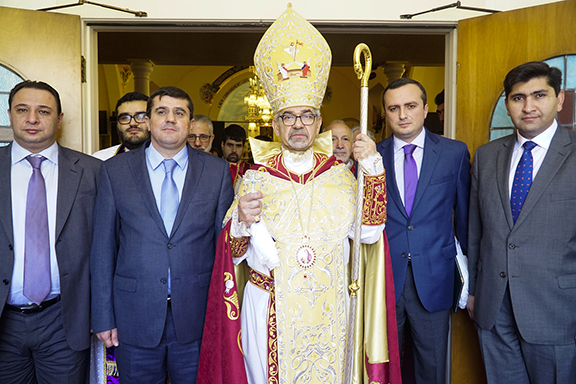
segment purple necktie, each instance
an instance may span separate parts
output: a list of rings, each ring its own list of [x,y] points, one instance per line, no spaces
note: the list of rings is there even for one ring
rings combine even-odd
[[[417,187],[418,179],[417,165],[412,155],[417,146],[413,144],[408,144],[403,147],[405,155],[404,162],[404,197],[405,209],[409,217],[410,216],[413,205]]]
[[[47,206],[46,189],[45,182],[40,169],[42,162],[47,158],[40,156],[33,156],[31,155],[26,158],[32,166],[33,170],[28,186],[26,205],[24,264],[24,283],[23,292],[24,296],[34,303],[39,304],[50,294],[50,251]]]
[[[536,147],[535,143],[531,141],[528,141],[523,144],[524,150],[522,157],[516,169],[515,175],[512,187],[511,198],[511,205],[513,220],[515,224],[532,183],[533,163],[532,149]]]

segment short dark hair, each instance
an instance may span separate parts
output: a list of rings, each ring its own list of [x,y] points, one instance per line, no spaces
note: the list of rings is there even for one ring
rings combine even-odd
[[[504,80],[504,86],[506,98],[508,97],[514,85],[518,83],[525,83],[533,79],[543,77],[547,78],[547,84],[554,89],[556,95],[557,97],[561,89],[562,81],[562,73],[557,67],[550,67],[547,63],[536,61],[532,61],[520,65],[509,71]]]
[[[163,96],[165,96],[180,99],[187,101],[188,107],[190,114],[190,120],[194,119],[193,118],[194,112],[194,108],[193,103],[190,97],[186,92],[179,88],[172,86],[167,86],[159,88],[151,94],[148,100],[147,105],[147,114],[149,118],[151,116],[151,112],[153,101],[158,96],[160,101]]]
[[[423,101],[423,104],[426,105],[427,103],[427,98],[426,91],[422,85],[417,81],[413,79],[407,78],[402,78],[395,80],[388,84],[388,85],[385,89],[382,98],[382,103],[384,106],[384,97],[387,91],[391,89],[396,89],[406,85],[411,84],[417,85],[420,89],[422,94],[421,97]]]
[[[13,99],[16,93],[25,88],[44,90],[50,92],[54,97],[56,101],[57,107],[57,114],[60,115],[62,111],[61,103],[60,99],[59,94],[53,87],[46,83],[41,81],[36,81],[26,80],[21,82],[14,86],[10,92],[8,101],[9,109],[11,109]]]
[[[226,143],[227,140],[231,140],[240,142],[244,143],[246,139],[246,132],[244,128],[243,129],[240,125],[234,124],[230,125],[224,129],[223,134],[222,143]]]
[[[444,90],[443,90],[435,96],[435,100],[434,100],[436,105],[439,106],[439,105],[444,104],[445,100],[444,94]]]
[[[139,101],[143,101],[147,102],[149,98],[145,94],[138,92],[131,92],[127,93],[118,100],[115,108],[116,114],[117,116],[118,114],[118,108],[123,104],[128,102]]]

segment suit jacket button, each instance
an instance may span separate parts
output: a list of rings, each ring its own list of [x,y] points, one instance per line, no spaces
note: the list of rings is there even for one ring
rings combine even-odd
[[[506,277],[506,273],[505,272],[501,272],[500,275],[500,277],[505,278]]]
[[[412,231],[413,230],[413,226],[411,225],[409,225],[408,228],[409,231]]]
[[[165,278],[161,278],[160,281],[162,284],[166,284],[167,283],[167,279]]]
[[[173,244],[172,243],[168,243],[167,247],[168,249],[172,249],[173,248]]]
[[[2,282],[6,285],[8,285],[9,284],[9,280],[5,279],[4,278]]]
[[[508,248],[509,246],[509,250],[510,248],[512,250],[516,248],[516,245],[514,244],[509,244]]]
[[[402,253],[401,257],[402,256],[404,258],[406,258],[408,256],[407,253]]]

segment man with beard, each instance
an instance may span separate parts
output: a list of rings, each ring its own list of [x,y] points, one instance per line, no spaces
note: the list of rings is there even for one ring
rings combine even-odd
[[[211,153],[212,145],[214,138],[213,127],[213,123],[207,116],[199,114],[195,114],[194,117],[194,123],[191,128],[188,137],[188,143],[195,149],[203,151],[207,153]]]
[[[254,56],[255,68],[274,113],[273,130],[279,141],[269,142],[249,139],[256,166],[246,172],[233,204],[226,215],[225,226],[219,238],[204,332],[200,363],[198,384],[230,383],[245,384],[306,382],[312,384],[342,383],[344,378],[346,337],[348,325],[346,272],[349,256],[349,235],[353,234],[357,181],[347,167],[334,157],[329,133],[319,134],[322,121],[320,110],[328,80],[332,54],[323,36],[289,5],[287,10],[278,18],[261,39]],[[362,216],[356,225],[362,225],[362,242],[374,243],[381,239],[386,217],[386,193],[384,169],[375,145],[366,135],[360,135],[353,148],[365,175]],[[389,368],[397,361],[387,349],[398,342],[385,340],[388,334],[383,331],[369,337],[372,341],[379,337],[380,355],[364,354],[364,339],[357,342],[360,352],[357,381],[365,366],[371,383],[381,377],[391,377],[388,382],[395,383],[394,374]],[[289,71],[300,70],[303,59],[313,68],[308,77],[292,76],[284,78],[276,65],[288,59],[286,47],[290,47],[292,62],[286,64]],[[239,265],[245,259],[249,268],[249,281],[244,288],[240,310],[238,281],[235,277],[234,264]],[[384,292],[394,292],[390,275],[390,286],[379,289],[370,303],[385,304]],[[378,278],[385,279],[384,271]]]
[[[151,137],[145,120],[148,96],[138,92],[129,92],[119,99],[116,105],[117,127],[118,134],[121,144],[120,144],[95,152],[93,156],[102,160],[106,160],[120,153],[138,148]]]
[[[250,164],[248,162],[241,160],[244,150],[244,146],[246,139],[246,132],[240,125],[232,124],[224,129],[222,143],[223,158],[229,162],[233,186],[235,191],[236,191],[245,172],[250,168]]]

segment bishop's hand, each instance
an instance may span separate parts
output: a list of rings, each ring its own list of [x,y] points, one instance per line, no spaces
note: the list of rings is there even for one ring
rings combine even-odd
[[[354,159],[359,161],[374,155],[377,153],[376,148],[376,144],[371,138],[364,134],[359,134],[355,140],[353,145],[353,149]]]
[[[238,206],[238,221],[244,223],[248,229],[254,222],[260,222],[260,215],[262,211],[262,199],[264,195],[261,191],[256,191],[258,192],[249,193],[243,196],[239,199]]]

